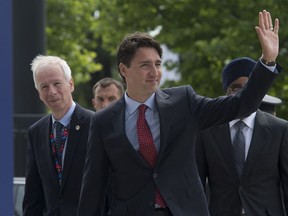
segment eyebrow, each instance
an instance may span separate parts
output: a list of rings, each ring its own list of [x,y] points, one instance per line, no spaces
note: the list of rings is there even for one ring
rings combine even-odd
[[[153,61],[151,60],[142,60],[144,61],[140,61],[139,64],[148,63],[153,63]],[[156,63],[162,63],[162,60],[156,60]]]

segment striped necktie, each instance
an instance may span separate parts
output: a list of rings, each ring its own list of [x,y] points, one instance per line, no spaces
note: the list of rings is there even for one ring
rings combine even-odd
[[[243,128],[247,125],[242,121],[237,121],[239,122],[235,123],[236,133],[233,140],[233,144],[235,161],[237,171],[239,178],[241,178],[245,161],[245,137],[243,132]]]

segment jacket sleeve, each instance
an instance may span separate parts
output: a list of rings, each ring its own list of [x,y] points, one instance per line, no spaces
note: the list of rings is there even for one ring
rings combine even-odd
[[[106,189],[108,184],[109,178],[109,166],[107,157],[104,150],[103,142],[101,141],[99,129],[97,127],[97,121],[95,115],[93,115],[90,122],[90,128],[88,142],[88,147],[85,165],[84,169],[81,189],[80,198],[78,209],[78,216],[90,216],[95,215],[99,216],[104,214],[105,210]]]
[[[43,189],[41,179],[38,171],[36,162],[35,157],[35,153],[33,147],[32,137],[29,129],[28,132],[28,136],[27,155],[26,170],[26,174],[25,193],[23,201],[23,215],[25,216],[36,215],[42,215],[45,207],[45,203]]]
[[[200,129],[205,129],[211,126],[217,125],[225,123],[237,118],[250,116],[249,115],[253,112],[257,110],[263,98],[267,92],[273,81],[277,76],[278,72],[272,72],[264,66],[259,61],[254,68],[246,85],[237,94],[229,96],[223,96],[213,99],[205,97],[200,96],[196,94],[191,90],[187,87],[187,94],[190,99],[190,104],[191,110],[196,109],[193,107],[197,107],[197,114],[196,118],[198,118]]]

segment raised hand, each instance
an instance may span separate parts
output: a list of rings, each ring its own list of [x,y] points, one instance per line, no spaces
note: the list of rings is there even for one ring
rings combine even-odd
[[[259,12],[259,26],[255,27],[262,49],[262,58],[270,62],[275,61],[278,55],[279,51],[279,39],[278,35],[279,27],[279,21],[276,17],[273,27],[272,17],[271,19],[271,14],[265,10],[261,11],[263,12]]]

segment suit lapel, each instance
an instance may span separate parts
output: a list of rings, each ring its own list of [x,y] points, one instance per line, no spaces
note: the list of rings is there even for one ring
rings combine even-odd
[[[216,145],[217,145],[221,155],[225,162],[228,168],[238,180],[238,175],[236,171],[234,156],[234,153],[231,139],[230,132],[229,124],[224,124],[212,128],[212,132],[214,139],[215,137]]]
[[[63,174],[62,172],[63,177],[62,188],[67,180],[68,174],[73,160],[76,149],[78,148],[81,142],[81,136],[83,127],[82,117],[80,108],[79,108],[77,104],[76,107],[72,116],[70,123],[68,139],[66,145],[66,149],[64,161],[64,165]]]
[[[248,175],[251,170],[254,166],[254,165],[257,161],[259,155],[265,147],[270,141],[271,137],[270,138],[269,133],[270,127],[265,116],[261,111],[257,111],[256,118],[255,116],[255,121],[253,133],[250,146],[246,160],[244,167],[243,174],[243,178]]]
[[[125,126],[125,100],[123,96],[115,105],[113,108],[112,112],[113,132],[112,132],[115,139],[119,140],[119,143],[123,144],[123,148],[125,148],[130,156],[143,165],[149,167],[149,166],[142,156],[141,156],[139,152],[136,151],[130,142],[126,135]]]
[[[158,109],[159,116],[160,136],[160,147],[157,158],[156,167],[158,166],[161,161],[161,158],[164,158],[165,153],[167,149],[167,147],[171,123],[171,113],[175,113],[172,108],[171,103],[169,99],[169,95],[160,90],[159,89],[156,93],[155,101],[156,99],[156,105]]]

